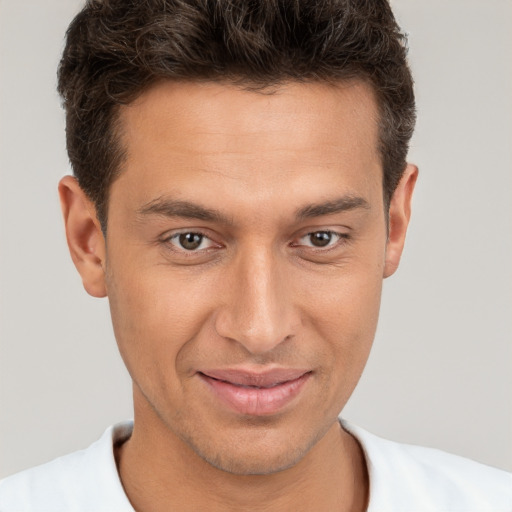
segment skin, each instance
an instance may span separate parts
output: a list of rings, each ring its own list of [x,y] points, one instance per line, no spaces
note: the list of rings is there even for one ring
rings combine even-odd
[[[383,279],[396,271],[403,248],[417,168],[409,165],[391,201],[387,225],[383,201],[381,160],[378,153],[377,110],[372,90],[363,83],[318,84],[284,84],[270,94],[242,90],[229,84],[162,83],[154,86],[120,112],[122,141],[128,153],[119,178],[110,186],[108,232],[105,240],[93,206],[72,177],[63,178],[59,188],[70,250],[87,292],[96,297],[108,296],[119,349],[133,380],[135,419],[133,435],[116,453],[121,479],[131,503],[139,511],[188,510],[362,511],[366,508],[368,489],[366,464],[358,443],[340,427],[337,417],[354,390],[369,355],[376,328]],[[201,369],[241,367],[259,372],[275,367],[306,369],[309,377],[298,395],[278,412],[266,415],[240,414],[221,403],[201,378]],[[198,250],[184,250],[178,234],[198,233],[204,236]],[[328,238],[327,246],[315,247],[313,232]]]

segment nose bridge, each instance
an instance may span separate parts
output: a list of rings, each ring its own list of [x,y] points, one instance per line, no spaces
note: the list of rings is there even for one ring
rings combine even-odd
[[[258,246],[241,252],[238,256],[229,280],[230,289],[226,303],[218,314],[217,319],[217,331],[220,335],[235,340],[241,344],[250,352],[256,354],[261,354],[269,351],[286,339],[293,335],[295,322],[292,302],[286,289],[285,277],[281,271],[278,257],[268,248]]]

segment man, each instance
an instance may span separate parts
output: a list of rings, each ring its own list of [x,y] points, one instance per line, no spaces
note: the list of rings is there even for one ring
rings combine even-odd
[[[70,251],[88,294],[109,297],[116,340],[134,384],[135,421],[110,428],[102,439],[88,449],[7,479],[0,486],[0,510],[25,510],[511,510],[510,475],[440,452],[386,442],[337,419],[364,367],[375,334],[382,280],[396,271],[404,243],[417,169],[404,161],[414,122],[414,98],[402,37],[386,2],[125,2],[89,2],[71,25],[58,77],[67,113],[68,152],[77,178],[65,177],[59,187]]]

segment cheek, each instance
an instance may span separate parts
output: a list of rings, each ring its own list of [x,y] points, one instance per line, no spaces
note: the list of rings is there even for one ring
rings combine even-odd
[[[172,277],[160,266],[156,268],[126,272],[111,272],[107,280],[110,306],[115,335],[122,356],[133,379],[141,384],[142,378],[151,381],[173,380],[180,369],[176,367],[182,352],[186,352],[188,342],[194,339],[209,315],[209,308],[205,301],[204,286],[198,282]]]
[[[382,282],[382,265],[350,265],[350,272],[339,271],[329,279],[328,283],[315,288],[319,291],[308,296],[308,303],[304,308],[306,321],[311,327],[317,339],[321,340],[324,352],[323,361],[328,361],[327,372],[331,378],[338,382],[337,390],[333,394],[344,395],[346,400],[359,379],[368,358],[375,334],[379,313]]]
[[[303,310],[308,312],[309,321],[315,324],[318,329],[325,330],[328,338],[338,335],[352,338],[358,335],[364,336],[375,329],[379,311],[382,285],[382,277],[384,262],[384,251],[380,251],[377,257],[369,258],[355,257],[341,265],[317,276],[302,275],[300,281],[300,293],[304,298],[305,305]]]

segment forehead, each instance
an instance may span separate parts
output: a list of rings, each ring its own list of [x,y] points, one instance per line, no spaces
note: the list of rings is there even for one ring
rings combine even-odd
[[[372,87],[361,81],[347,81],[331,84],[322,82],[304,83],[287,83],[271,88],[260,90],[248,90],[232,84],[213,82],[204,83],[163,81],[149,89],[130,105],[121,107],[120,120],[125,141],[130,149],[131,144],[146,143],[149,137],[154,141],[155,132],[164,126],[175,131],[171,140],[165,140],[179,150],[197,149],[189,136],[200,134],[204,137],[202,144],[206,151],[209,145],[216,147],[221,137],[229,130],[234,148],[240,144],[240,137],[249,136],[253,142],[264,143],[270,150],[276,144],[281,145],[284,138],[288,138],[288,143],[299,146],[316,136],[316,142],[339,143],[334,127],[343,132],[344,138],[352,143],[371,143],[376,141],[377,131],[377,110]],[[375,135],[371,141],[367,140],[369,134]],[[152,124],[155,130],[148,130]],[[227,150],[234,149],[228,145]]]
[[[322,83],[287,83],[268,91],[245,90],[234,85],[217,83],[162,82],[152,87],[131,104],[120,110],[121,141],[127,154],[120,179],[124,185],[114,183],[112,193],[130,190],[134,200],[147,202],[164,193],[184,195],[191,186],[197,191],[221,184],[223,193],[228,194],[231,187],[233,195],[265,196],[281,187],[293,188],[299,196],[317,186],[326,187],[321,178],[335,176],[360,184],[382,186],[382,175],[377,147],[378,135],[377,109],[372,89],[363,82],[344,82],[334,85]]]

